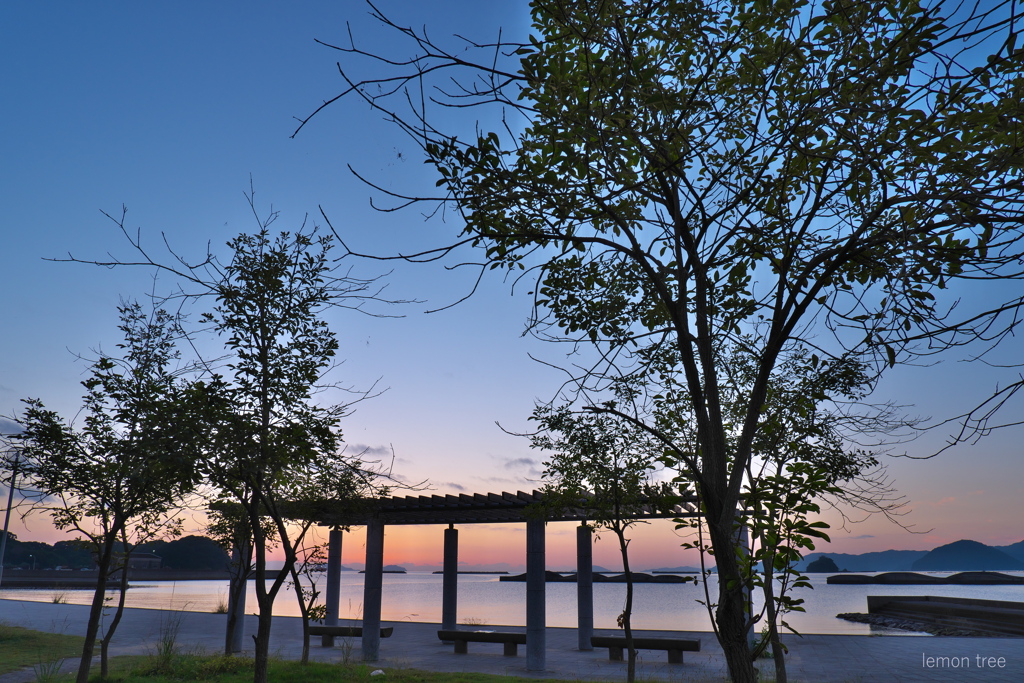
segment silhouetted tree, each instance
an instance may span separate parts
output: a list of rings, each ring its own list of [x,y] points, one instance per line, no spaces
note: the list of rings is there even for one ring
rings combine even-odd
[[[531,3],[532,35],[520,43],[463,41],[449,50],[420,31],[398,25],[373,8],[375,17],[413,43],[413,56],[396,58],[349,44],[338,45],[343,91],[316,110],[348,96],[373,107],[407,133],[439,173],[437,195],[389,193],[401,203],[447,204],[465,221],[460,243],[481,248],[483,267],[535,272],[533,331],[540,336],[594,348],[599,361],[573,371],[583,404],[639,423],[662,442],[700,495],[720,580],[715,622],[733,680],[744,683],[755,680],[746,633],[749,622],[735,529],[743,483],[775,371],[798,341],[824,359],[854,355],[877,375],[890,366],[973,344],[979,355],[1013,332],[1024,298],[1005,282],[1022,280],[1024,80],[1016,28],[1024,10],[1016,2],[976,3],[833,0],[816,4],[718,0],[544,0]],[[670,358],[694,420],[697,449],[685,448],[648,415],[600,405],[609,380],[626,374],[657,380],[657,356]],[[730,420],[722,403],[726,370],[718,360],[746,355],[756,368],[739,421]],[[453,130],[434,116],[433,107],[497,107],[494,129]],[[1005,284],[984,289],[983,303],[956,306],[977,282]],[[967,431],[993,426],[988,415],[967,411]],[[351,72],[368,60],[374,70],[365,78]],[[451,244],[411,259],[446,255]]]
[[[178,528],[173,512],[202,479],[206,440],[202,431],[205,385],[179,379],[174,341],[180,330],[178,320],[161,309],[147,314],[138,303],[127,303],[120,307],[124,357],[101,356],[93,365],[90,377],[83,384],[86,390],[80,426],[68,421],[36,399],[26,399],[24,414],[17,419],[24,429],[18,437],[26,480],[44,496],[36,507],[49,513],[58,529],[75,530],[89,540],[99,574],[89,615],[77,681],[87,682],[102,613],[107,581],[136,543]],[[108,647],[122,615],[128,571],[121,571],[118,607],[100,641],[101,675],[107,676]]]

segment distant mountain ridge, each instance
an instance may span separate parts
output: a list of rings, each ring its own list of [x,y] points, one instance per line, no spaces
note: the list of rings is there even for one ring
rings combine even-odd
[[[960,541],[938,547],[930,551],[892,550],[859,554],[849,554],[826,552],[811,553],[795,566],[804,571],[810,563],[823,556],[831,558],[842,571],[859,572],[915,571],[1024,570],[1024,541],[1006,546],[990,546],[974,541]],[[916,563],[927,557],[929,558],[923,566]]]
[[[912,564],[917,560],[926,555],[929,551],[891,550],[858,554],[847,554],[826,552],[812,553],[806,556],[801,562],[796,564],[799,569],[804,570],[809,563],[825,555],[832,559],[840,569],[853,572],[872,571],[910,571]]]
[[[978,570],[985,571],[1014,570],[1024,570],[1023,562],[998,549],[970,540],[962,540],[936,548],[923,557],[914,562],[912,569],[916,571],[965,571]]]
[[[999,550],[1016,559],[1024,561],[1024,540],[1020,541],[1020,542],[1006,546],[994,546],[995,549]]]

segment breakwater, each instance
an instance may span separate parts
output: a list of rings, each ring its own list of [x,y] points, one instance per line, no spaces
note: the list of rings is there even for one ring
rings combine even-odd
[[[633,583],[679,584],[695,582],[693,577],[670,574],[661,574],[655,575],[642,572],[630,572]],[[594,572],[592,579],[594,583],[627,583],[627,577],[626,573],[614,574],[606,574]],[[545,571],[545,582],[577,582],[577,574]],[[522,574],[502,576],[498,580],[503,581],[525,582],[527,574]]]
[[[829,576],[827,580],[827,584],[840,585],[864,585],[869,584],[892,585],[1024,585],[1024,577],[1009,575],[998,572],[974,571],[976,572],[963,572],[947,576],[940,576],[928,575],[912,572],[890,572],[873,575],[849,574],[840,574]]]

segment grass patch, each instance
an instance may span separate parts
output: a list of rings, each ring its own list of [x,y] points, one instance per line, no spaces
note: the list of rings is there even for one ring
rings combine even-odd
[[[80,656],[84,638],[77,636],[41,632],[7,624],[0,623],[0,674],[8,673],[29,666],[34,666],[62,658]]]
[[[316,662],[303,665],[298,662],[272,659],[270,663],[269,678],[272,683],[337,683],[341,681],[367,681],[393,683],[566,683],[558,679],[540,679],[467,672],[433,672],[410,669],[385,667],[369,664],[343,664]],[[203,681],[207,683],[249,683],[252,679],[253,660],[241,657],[203,656],[180,654],[169,661],[159,657],[118,657],[111,660],[111,671],[106,683],[180,683],[184,681]],[[380,668],[387,672],[385,676],[372,677],[370,673]],[[587,683],[575,679],[572,683]]]

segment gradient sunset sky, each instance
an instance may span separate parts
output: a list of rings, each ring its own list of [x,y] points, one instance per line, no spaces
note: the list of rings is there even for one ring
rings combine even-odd
[[[424,217],[417,210],[377,213],[369,204],[373,191],[350,174],[349,165],[386,188],[411,192],[433,189],[434,179],[409,140],[365,105],[343,101],[326,110],[292,140],[299,118],[344,88],[334,64],[339,54],[313,41],[345,42],[347,20],[359,45],[408,58],[413,49],[376,25],[362,2],[68,3],[13,1],[0,4],[0,84],[0,190],[2,197],[0,273],[4,286],[0,306],[0,415],[15,415],[24,397],[37,397],[70,418],[79,408],[86,363],[75,358],[97,349],[115,352],[118,298],[169,292],[175,282],[142,269],[106,269],[44,260],[71,254],[84,259],[132,258],[131,248],[102,210],[118,216],[125,204],[128,224],[154,252],[162,254],[161,233],[181,255],[198,259],[208,247],[226,257],[225,241],[256,226],[243,195],[252,177],[258,208],[280,210],[277,228],[296,229],[306,216],[318,223],[320,205],[355,250],[373,253],[409,252],[450,242],[461,228],[455,215]],[[425,302],[384,311],[402,318],[374,318],[348,312],[330,314],[345,360],[333,379],[357,387],[387,387],[385,394],[361,405],[343,426],[348,444],[394,461],[396,473],[409,481],[430,480],[436,494],[531,490],[539,481],[543,456],[499,428],[524,432],[534,403],[554,397],[563,376],[527,356],[563,363],[562,350],[522,336],[529,300],[498,277],[486,278],[472,298],[442,313],[423,312],[456,301],[472,288],[473,269],[447,270],[443,264],[398,264],[387,278],[389,296]],[[891,548],[927,549],[965,537],[999,546],[1023,539],[1024,499],[1020,493],[1023,428],[999,431],[977,445],[956,447],[930,460],[891,459],[889,472],[910,505],[902,521],[920,533],[912,534],[878,518],[834,531],[831,552],[858,553]],[[903,404],[911,414],[938,418],[953,415],[1017,376],[1013,370],[952,363],[896,369],[879,389],[877,397]],[[498,33],[522,38],[530,26],[526,2],[443,1],[435,3],[381,0],[379,7],[401,24],[423,26],[441,40],[457,33],[491,41]],[[464,527],[461,560],[471,564],[524,563],[524,529],[509,527]],[[697,556],[681,551],[670,522],[640,529],[633,551],[639,568],[697,563]],[[427,564],[441,562],[441,528],[388,530],[387,562]],[[572,526],[552,525],[549,535],[549,567],[573,565]],[[42,517],[14,527],[20,538],[53,541],[65,538]],[[945,435],[935,432],[903,447],[913,456],[935,452]],[[345,563],[361,562],[362,538],[358,530],[345,540]],[[598,542],[595,563],[617,567],[611,537]],[[1020,339],[1012,337],[998,356],[1005,364],[1024,360]],[[359,275],[383,274],[378,263],[356,263]],[[1020,402],[1006,406],[1006,420],[1021,420]]]

